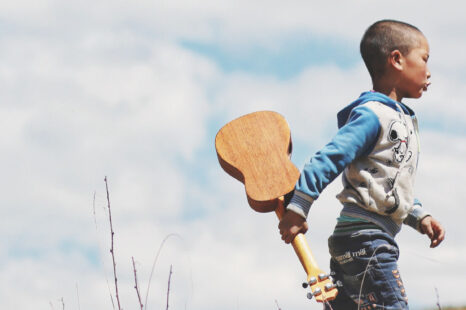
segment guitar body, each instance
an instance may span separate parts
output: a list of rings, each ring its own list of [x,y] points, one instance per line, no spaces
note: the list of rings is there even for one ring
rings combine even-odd
[[[299,177],[299,171],[292,163],[290,159],[291,151],[291,136],[287,122],[280,114],[270,111],[262,111],[245,115],[234,120],[222,127],[217,134],[215,142],[218,159],[221,166],[226,172],[244,184],[249,205],[257,212],[268,212],[275,211],[280,220],[284,214],[284,195],[292,191]],[[338,292],[331,280],[318,266],[303,234],[298,234],[292,242],[293,247],[307,275],[307,283],[311,288],[312,295],[319,303],[334,299]]]
[[[280,114],[270,111],[263,111],[245,115],[232,121],[224,126],[218,133],[215,140],[215,144],[220,165],[229,174],[244,184],[249,205],[257,212],[270,212],[276,209],[278,198],[292,191],[299,176],[299,171],[289,159],[291,152],[291,139],[290,130],[286,121]]]

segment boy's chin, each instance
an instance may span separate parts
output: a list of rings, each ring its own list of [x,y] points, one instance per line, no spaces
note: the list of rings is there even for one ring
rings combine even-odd
[[[407,94],[409,95],[405,96],[405,98],[416,99],[421,98],[424,92],[424,91],[422,88],[419,92],[415,93]]]

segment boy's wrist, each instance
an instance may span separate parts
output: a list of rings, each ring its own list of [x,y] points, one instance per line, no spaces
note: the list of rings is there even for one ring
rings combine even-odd
[[[286,209],[295,213],[301,216],[305,219],[307,218],[307,214],[303,209],[296,205],[290,203],[287,207]]]
[[[419,204],[415,204],[411,211],[409,213],[407,217],[404,221],[404,223],[410,226],[421,233],[422,233],[422,230],[421,223],[423,219],[429,216],[432,216],[430,212],[425,209]]]
[[[288,210],[290,210],[300,215],[305,219],[307,218],[309,211],[314,199],[311,197],[301,192],[295,190],[291,199],[290,202],[286,208]]]
[[[423,224],[424,219],[428,218],[426,217],[431,217],[433,216],[429,214],[429,215],[424,216],[419,222],[419,231],[423,234],[427,233],[426,232],[424,227]]]

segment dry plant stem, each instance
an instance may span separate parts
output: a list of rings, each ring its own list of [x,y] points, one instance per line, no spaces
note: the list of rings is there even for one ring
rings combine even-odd
[[[138,300],[140,307],[141,310],[143,310],[143,306],[142,302],[138,285],[137,277],[137,273],[135,264],[134,257],[132,257],[132,261],[134,274],[135,285],[134,287],[137,293]]]
[[[363,276],[361,284],[360,289],[358,300],[360,301],[361,298],[362,290],[365,279],[366,274],[369,268],[371,262],[375,255],[379,249],[380,248],[384,247],[388,247],[387,245],[383,244],[381,245],[379,245],[374,251],[374,252],[370,258],[368,262],[364,273]],[[359,302],[358,305],[358,310],[360,309],[361,303],[362,302]],[[384,304],[383,307],[384,309]]]
[[[96,203],[95,205],[96,199],[96,193],[94,190],[93,199],[93,210],[94,222],[97,230],[97,226],[96,211],[95,207]]]
[[[281,309],[279,305],[277,300],[275,300],[275,304],[276,304],[278,310],[282,310]]]
[[[95,227],[97,235],[99,234],[97,222],[96,209],[96,193],[94,190],[93,199],[93,212]],[[111,291],[108,279],[106,272],[105,273],[105,278],[108,290],[112,305],[112,308],[115,309],[115,305],[112,293],[111,292]],[[106,270],[104,261],[102,261],[102,262],[104,266],[104,270]],[[99,248],[101,248],[100,243],[99,241]],[[104,209],[105,211],[105,206]]]
[[[80,310],[80,300],[79,296],[78,283],[76,283],[76,290],[77,298],[78,306],[78,310]]]
[[[151,282],[155,268],[157,261],[162,249],[163,249],[165,242],[171,237],[175,237],[182,238],[177,234],[173,233],[168,235],[167,235],[162,242],[157,252],[156,256],[152,265],[151,273],[150,273],[146,295],[145,299],[144,308],[147,309],[148,297],[150,289],[151,283]]]
[[[114,235],[112,219],[111,212],[111,207],[109,193],[107,178],[106,176],[104,179],[106,187],[107,202],[109,218],[110,227],[111,235],[111,247],[110,251],[112,256],[113,268],[115,287],[115,294],[117,302],[118,308],[120,310],[121,310],[120,302],[119,297],[117,280],[116,267],[115,255],[114,250]]]
[[[171,277],[173,272],[172,271],[172,265],[170,265],[169,277],[168,279],[167,296],[166,310],[168,310],[169,306],[169,295],[170,291]]]
[[[330,310],[334,310],[333,309],[328,301],[326,300],[324,304],[324,308],[322,309],[326,309],[325,306],[326,304],[328,306]]]
[[[65,306],[64,299],[62,296],[61,300],[62,306],[62,310],[65,310]]]
[[[443,310],[442,309],[440,305],[439,293],[437,287],[435,287],[436,296],[437,300],[437,304],[436,304],[439,310]]]

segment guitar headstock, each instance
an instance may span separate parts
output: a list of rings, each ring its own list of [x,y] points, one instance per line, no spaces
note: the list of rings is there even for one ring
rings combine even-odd
[[[308,294],[308,298],[310,299],[314,297],[316,301],[322,303],[333,300],[335,299],[338,293],[336,286],[333,282],[329,275],[316,269],[313,273],[308,275],[307,282],[303,283],[304,288],[310,287],[310,291]]]

